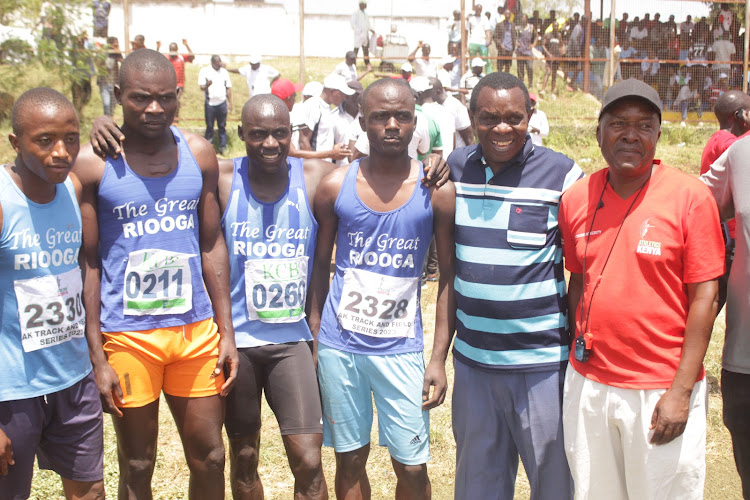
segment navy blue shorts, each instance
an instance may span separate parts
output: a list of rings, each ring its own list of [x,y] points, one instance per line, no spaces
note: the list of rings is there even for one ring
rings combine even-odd
[[[16,465],[10,466],[8,476],[0,476],[0,499],[27,498],[30,494],[34,457],[38,456],[39,468],[52,470],[67,479],[83,482],[95,482],[103,479],[103,420],[101,403],[93,372],[82,380],[63,390],[44,396],[28,399],[0,402],[0,427],[11,440]]]

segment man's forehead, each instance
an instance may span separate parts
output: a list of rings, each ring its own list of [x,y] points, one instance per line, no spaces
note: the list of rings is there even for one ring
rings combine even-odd
[[[640,120],[653,118],[658,120],[658,112],[649,103],[642,99],[637,97],[626,97],[614,103],[607,109],[603,118],[635,118]]]
[[[247,110],[243,113],[242,120],[243,126],[256,128],[258,127],[271,129],[280,127],[289,126],[290,122],[288,110],[282,108],[271,103],[263,103]]]
[[[482,88],[478,96],[478,101],[482,101],[482,106],[477,106],[480,107],[500,105],[516,104],[525,110],[526,105],[523,90],[519,87],[513,87],[509,89],[496,89],[488,86]]]

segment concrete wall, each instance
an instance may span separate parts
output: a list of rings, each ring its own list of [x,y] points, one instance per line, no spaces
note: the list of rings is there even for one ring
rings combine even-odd
[[[297,0],[278,0],[277,3],[253,2],[227,3],[153,2],[130,2],[130,38],[143,33],[148,48],[154,48],[157,40],[162,40],[164,51],[169,43],[187,38],[193,50],[199,54],[244,55],[255,53],[266,55],[293,56],[299,54],[299,5]],[[448,19],[456,1],[440,0],[394,0],[393,10],[399,15],[390,17],[391,1],[381,0],[368,6],[371,24],[378,33],[388,34],[392,24],[396,26],[399,34],[404,35],[412,48],[420,39],[432,44],[434,56],[441,56],[446,52]],[[355,1],[321,0],[307,0],[305,4],[305,56],[340,57],[353,46],[352,33],[349,20],[356,7]],[[122,4],[112,4],[110,16],[110,35],[119,37],[122,45],[124,34],[124,19]],[[201,56],[199,62],[208,62],[208,56]]]

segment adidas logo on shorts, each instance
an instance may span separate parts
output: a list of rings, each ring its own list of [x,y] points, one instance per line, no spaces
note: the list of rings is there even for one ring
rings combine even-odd
[[[414,445],[420,444],[421,442],[419,435],[415,435],[412,439],[409,444]]]

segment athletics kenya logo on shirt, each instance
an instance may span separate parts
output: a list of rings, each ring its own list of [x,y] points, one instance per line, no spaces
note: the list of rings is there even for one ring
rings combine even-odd
[[[652,241],[645,239],[649,230],[655,227],[649,223],[648,217],[640,226],[640,238],[635,253],[642,254],[661,256],[661,242],[656,241]]]

